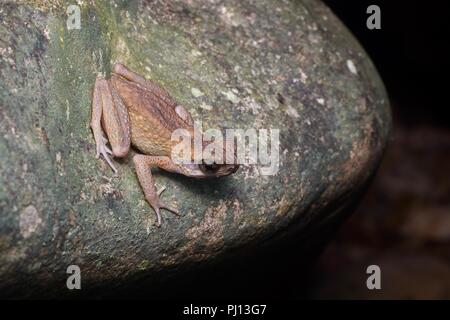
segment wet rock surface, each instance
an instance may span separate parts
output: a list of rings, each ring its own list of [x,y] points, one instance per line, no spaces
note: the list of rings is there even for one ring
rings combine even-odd
[[[61,1],[41,1],[2,2],[0,9],[0,289],[1,295],[52,296],[66,292],[66,267],[74,263],[82,269],[83,289],[97,293],[107,288],[110,292],[134,283],[151,284],[171,274],[178,274],[206,263],[219,262],[295,234],[321,239],[322,228],[330,228],[365,186],[378,164],[390,130],[391,122],[386,93],[373,65],[361,47],[331,12],[319,1],[145,1],[84,3],[81,7],[81,29],[67,30],[66,4]],[[161,229],[153,227],[154,214],[144,198],[135,174],[131,157],[118,161],[119,173],[116,177],[104,162],[95,158],[95,146],[89,126],[92,85],[98,73],[108,76],[114,61],[120,61],[167,89],[174,98],[189,109],[194,119],[202,121],[204,128],[280,129],[280,166],[276,175],[263,176],[259,165],[244,166],[235,174],[224,179],[200,181],[161,172],[156,174],[156,185],[168,187],[162,198],[184,214],[180,220],[165,211]]]

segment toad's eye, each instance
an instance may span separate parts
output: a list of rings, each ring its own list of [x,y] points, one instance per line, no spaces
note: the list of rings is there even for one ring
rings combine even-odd
[[[203,163],[201,166],[201,168],[204,170],[202,171],[207,171],[212,172],[217,171],[219,167],[219,165],[214,162],[215,163],[209,164]]]

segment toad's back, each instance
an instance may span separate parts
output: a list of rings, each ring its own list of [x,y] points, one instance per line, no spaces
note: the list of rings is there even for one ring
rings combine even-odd
[[[111,82],[121,98],[128,111],[130,123],[131,139],[131,144],[147,155],[166,156],[170,156],[172,147],[175,142],[171,142],[171,135],[174,130],[181,128],[192,130],[190,126],[179,117],[175,110],[176,102],[168,96],[161,96],[156,93],[142,87],[119,76],[113,74],[111,78]]]

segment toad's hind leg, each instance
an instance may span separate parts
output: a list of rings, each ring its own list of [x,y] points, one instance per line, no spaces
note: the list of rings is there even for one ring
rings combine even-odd
[[[95,82],[92,109],[91,127],[93,131],[97,149],[97,156],[98,158],[101,154],[116,173],[117,171],[109,155],[116,157],[124,157],[128,152],[130,148],[130,131],[128,113],[126,108],[118,94],[115,90],[111,88],[112,85],[106,80],[102,78],[97,78]],[[109,140],[112,150],[105,145]],[[108,138],[105,138],[105,131]]]

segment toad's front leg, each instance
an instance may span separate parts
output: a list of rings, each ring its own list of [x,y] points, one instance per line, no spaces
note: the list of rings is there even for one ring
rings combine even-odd
[[[97,78],[95,82],[92,107],[91,127],[93,131],[97,152],[97,157],[102,155],[107,162],[116,173],[117,171],[112,162],[110,155],[117,157],[124,157],[128,152],[130,148],[130,132],[128,112],[117,92],[112,86],[111,82],[101,78]],[[105,145],[109,140],[111,150]],[[105,136],[104,130],[105,130],[107,138]]]
[[[161,220],[160,209],[165,209],[179,215],[178,211],[160,202],[160,195],[166,188],[162,188],[157,193],[151,172],[151,167],[155,166],[170,172],[182,173],[180,169],[175,165],[169,157],[165,156],[150,156],[137,154],[133,158],[138,178],[144,192],[146,199],[155,211],[157,216],[157,222],[154,224],[159,227],[161,226]]]

